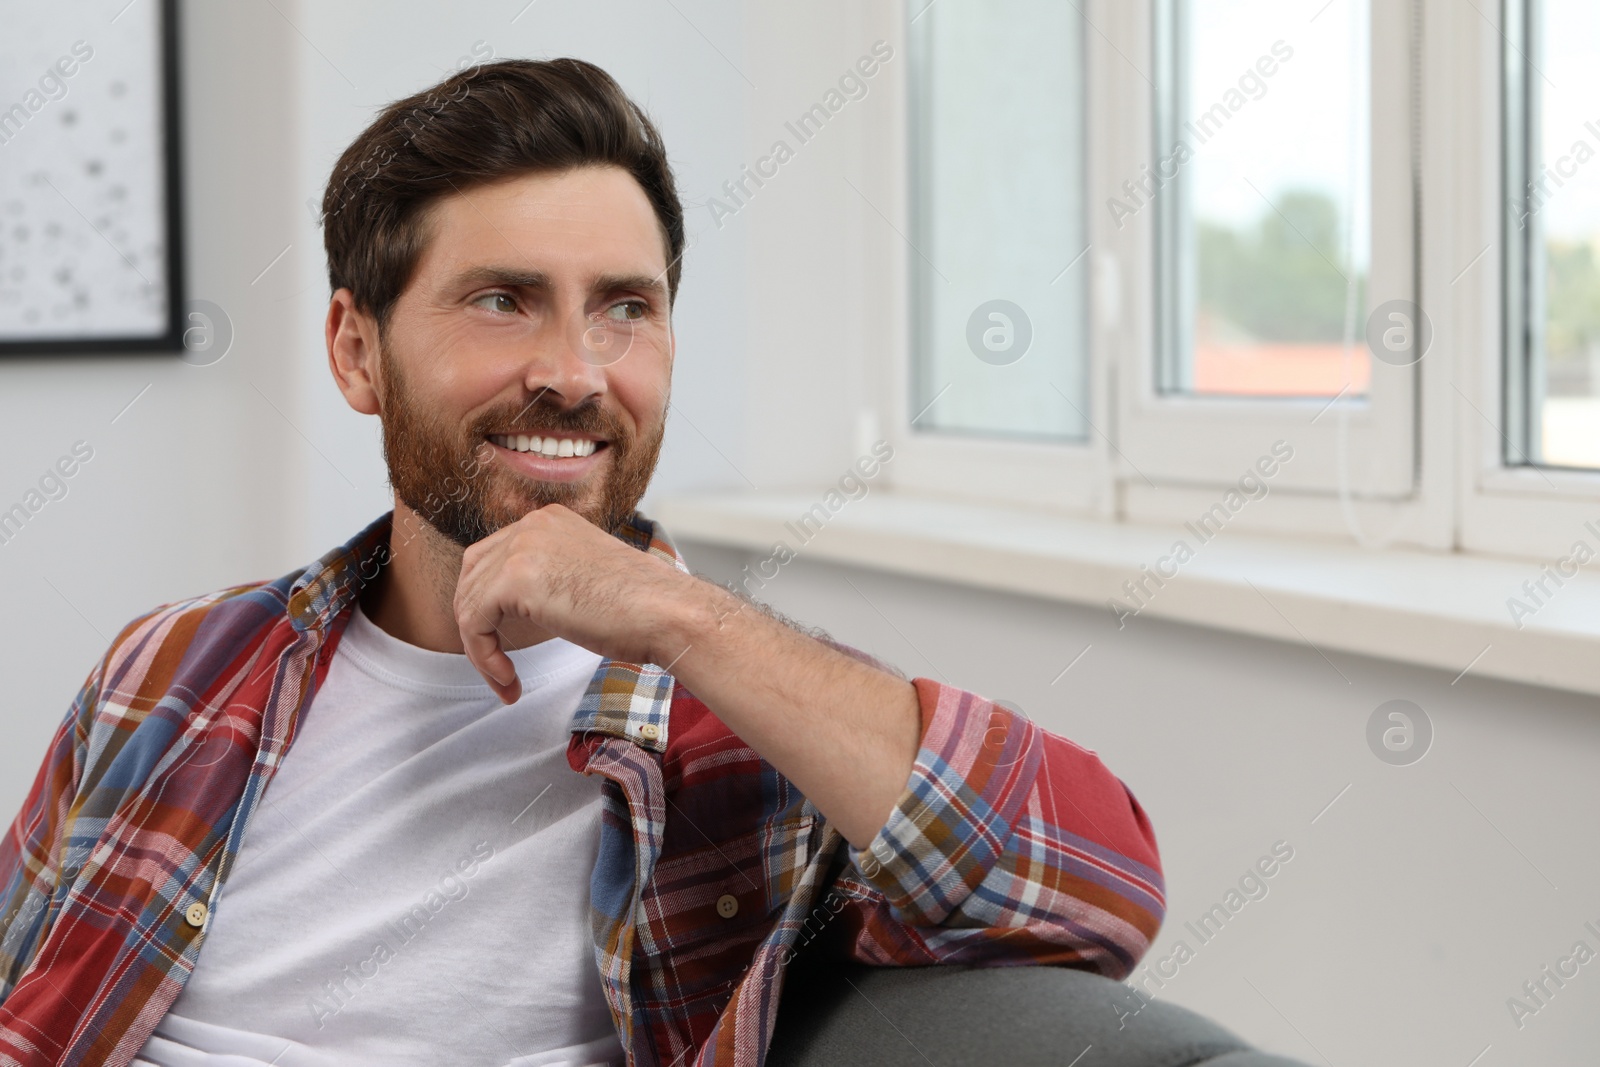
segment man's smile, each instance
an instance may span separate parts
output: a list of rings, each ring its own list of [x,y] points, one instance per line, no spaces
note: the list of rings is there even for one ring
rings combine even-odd
[[[492,444],[508,450],[524,453],[533,453],[556,458],[585,457],[606,446],[605,441],[577,434],[549,435],[545,436],[522,434],[492,434],[487,438]]]
[[[540,481],[575,482],[584,479],[609,451],[608,442],[589,436],[568,433],[559,435],[491,434],[487,439],[496,449],[495,454],[514,470]]]

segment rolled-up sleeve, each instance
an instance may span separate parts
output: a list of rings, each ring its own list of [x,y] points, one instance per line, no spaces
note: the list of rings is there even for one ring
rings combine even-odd
[[[881,906],[858,900],[865,913],[854,954],[868,963],[1067,963],[1121,979],[1131,972],[1156,935],[1166,907],[1154,831],[1135,797],[1094,752],[1040,728],[1021,715],[970,692],[924,678],[914,678],[922,719],[922,741],[908,783],[887,823],[865,849],[847,848],[852,872],[881,896]]]

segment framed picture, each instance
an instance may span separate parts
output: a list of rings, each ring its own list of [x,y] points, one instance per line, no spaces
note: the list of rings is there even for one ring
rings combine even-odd
[[[68,4],[0,0],[0,191],[0,355],[183,351],[183,286],[176,0],[101,0]]]

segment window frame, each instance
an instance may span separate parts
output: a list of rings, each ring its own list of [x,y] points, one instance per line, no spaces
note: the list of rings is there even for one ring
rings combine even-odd
[[[1469,134],[1468,153],[1476,165],[1459,168],[1451,195],[1463,230],[1492,245],[1492,269],[1478,273],[1472,290],[1459,294],[1469,322],[1476,307],[1476,336],[1493,340],[1463,353],[1465,374],[1476,395],[1461,416],[1458,433],[1460,462],[1460,547],[1465,550],[1550,560],[1565,555],[1585,533],[1585,523],[1600,519],[1600,472],[1510,462],[1513,450],[1527,450],[1531,398],[1526,389],[1537,369],[1528,364],[1528,309],[1516,306],[1519,292],[1526,298],[1527,251],[1515,234],[1511,195],[1514,179],[1530,162],[1511,158],[1514,149],[1535,152],[1527,108],[1532,102],[1515,81],[1529,77],[1506,58],[1533,43],[1526,39],[1537,0],[1504,0],[1472,20],[1456,65],[1454,86],[1441,86],[1461,111],[1437,121],[1458,121]],[[1474,408],[1500,419],[1493,427]]]
[[[1295,446],[1296,456],[1274,479],[1277,488],[1310,493],[1340,492],[1339,435],[1346,433],[1352,469],[1346,481],[1353,496],[1403,500],[1415,492],[1415,367],[1398,368],[1374,361],[1370,396],[1366,400],[1318,398],[1251,398],[1163,393],[1159,381],[1162,333],[1161,276],[1175,272],[1176,241],[1166,233],[1178,208],[1177,197],[1158,195],[1150,210],[1141,210],[1119,234],[1108,224],[1103,234],[1125,263],[1141,338],[1140,350],[1124,369],[1128,385],[1119,398],[1129,460],[1150,482],[1213,486],[1233,481],[1279,438]],[[1406,7],[1374,1],[1372,8],[1372,265],[1369,292],[1417,301],[1414,246],[1416,208],[1410,107],[1386,108],[1383,101],[1410,96],[1406,67],[1410,49]],[[1136,75],[1122,79],[1121,97],[1140,96],[1143,125],[1123,157],[1130,164],[1124,176],[1172,151],[1158,142],[1159,116],[1170,106],[1164,80],[1176,72],[1157,70],[1153,61],[1164,52],[1177,53],[1178,42],[1160,40],[1156,11],[1174,0],[1128,5],[1122,23],[1124,49],[1139,47],[1152,61],[1153,85]],[[1274,42],[1262,40],[1263,53]]]

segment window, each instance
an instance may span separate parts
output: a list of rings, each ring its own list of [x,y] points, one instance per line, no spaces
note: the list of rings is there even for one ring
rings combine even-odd
[[[1365,346],[1345,350],[1347,323],[1365,322],[1366,279],[1370,257],[1368,210],[1370,179],[1369,21],[1367,0],[1344,0],[1320,12],[1306,34],[1285,15],[1283,0],[1157,0],[1158,103],[1155,168],[1128,182],[1126,211],[1152,189],[1160,219],[1158,389],[1169,394],[1365,397],[1371,377]]]
[[[1103,175],[1106,206],[1099,235],[1132,296],[1108,330],[1126,335],[1119,376],[1117,449],[1133,515],[1165,488],[1215,486],[1237,477],[1280,439],[1296,450],[1276,486],[1348,500],[1402,500],[1416,493],[1416,340],[1432,333],[1419,308],[1415,238],[1416,175],[1412,72],[1418,37],[1410,5],[1346,0],[1152,0],[1119,8],[1121,34],[1104,97],[1114,110],[1130,99],[1144,104],[1117,170]],[[1368,343],[1372,335],[1394,343],[1375,359]]]
[[[1507,288],[1506,309],[1508,372],[1506,384],[1507,464],[1600,469],[1600,161],[1600,115],[1593,108],[1600,95],[1600,9],[1590,0],[1528,0],[1509,4],[1505,43],[1506,85]]]
[[[876,415],[897,445],[893,484],[902,489],[1148,522],[1191,521],[1282,440],[1295,450],[1272,480],[1272,500],[1242,511],[1238,526],[1388,544],[1558,558],[1600,513],[1600,110],[1600,6],[1589,0],[1505,0],[1465,4],[1402,0],[1083,0],[1065,4],[912,0],[898,16],[909,43],[902,108],[865,139],[862,191],[892,223],[867,235],[869,261],[890,268],[876,305],[899,309],[877,335],[895,356],[875,385]],[[1007,362],[1021,318],[991,300],[1014,304],[1032,328],[1025,354]]]
[[[911,131],[913,327],[915,353],[911,399],[915,429],[1075,441],[1087,437],[1086,264],[1083,20],[1071,5],[1054,0],[1014,0],[998,7],[987,0],[942,0],[914,15],[910,27],[915,80]]]

